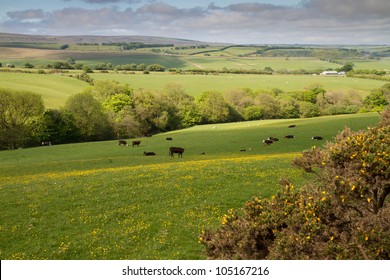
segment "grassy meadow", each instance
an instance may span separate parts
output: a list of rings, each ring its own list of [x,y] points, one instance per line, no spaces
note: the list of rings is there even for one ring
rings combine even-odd
[[[203,92],[213,90],[224,93],[230,90],[241,88],[250,88],[255,91],[260,90],[269,90],[277,88],[287,92],[294,91],[304,90],[313,85],[322,85],[325,90],[330,91],[348,92],[353,91],[360,93],[364,98],[372,89],[381,87],[386,82],[376,80],[342,77],[333,77],[305,75],[261,75],[239,74],[200,75],[187,75],[163,73],[154,73],[147,75],[140,74],[102,73],[94,73],[90,76],[97,80],[115,80],[121,83],[129,84],[131,88],[161,89],[170,83],[181,84],[188,94],[195,96],[200,96]]]
[[[124,84],[129,84],[131,88],[136,89],[140,88],[157,90],[162,89],[167,85],[172,83],[182,85],[186,92],[188,94],[196,97],[207,91],[215,90],[223,93],[240,88],[250,88],[255,91],[262,90],[271,90],[277,88],[287,92],[292,91],[304,90],[313,85],[322,85],[326,91],[347,92],[354,91],[360,93],[364,98],[372,89],[381,87],[386,82],[376,80],[342,77],[331,77],[304,75],[256,75],[234,74],[206,75],[187,75],[164,73],[153,73],[146,75],[141,73],[133,74],[113,73],[115,72],[103,73],[96,72],[89,75],[96,80],[114,80]],[[81,72],[72,71],[63,75],[47,74],[4,72],[0,72],[0,87],[18,90],[26,90],[43,95],[46,108],[57,108],[62,107],[69,96],[82,92],[86,88],[90,85],[86,83],[70,76]]]
[[[42,95],[46,108],[58,108],[64,105],[67,98],[75,94],[79,93],[88,86],[88,84],[77,79],[59,75],[48,75],[24,73],[4,72],[0,72],[0,88],[7,88],[17,90],[28,91]]]
[[[156,135],[150,138],[142,138],[140,147],[124,147],[113,141],[62,145],[0,152],[0,204],[2,208],[0,215],[0,259],[203,259],[202,247],[198,242],[198,235],[204,227],[215,227],[220,224],[222,215],[232,208],[237,209],[254,196],[269,197],[277,191],[279,178],[288,177],[297,185],[310,180],[309,176],[291,166],[291,160],[303,150],[326,142],[310,140],[312,135],[321,135],[329,141],[346,126],[358,130],[377,124],[379,114],[365,114],[290,120],[274,120],[198,126],[183,130]],[[171,158],[168,154],[168,147],[174,145],[186,148],[183,158]],[[282,140],[269,146],[264,146],[261,141],[271,135]],[[143,157],[143,151],[154,151],[157,155],[153,157]],[[283,140],[285,134],[295,134],[295,139]],[[295,129],[286,128],[291,124],[297,124]],[[166,141],[165,137],[172,137],[173,141]]]

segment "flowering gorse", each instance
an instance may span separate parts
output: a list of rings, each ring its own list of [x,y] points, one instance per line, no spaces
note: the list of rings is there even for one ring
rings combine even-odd
[[[240,215],[228,213],[229,219],[224,219],[219,230],[204,230],[201,235],[208,257],[214,259],[390,259],[390,206],[386,199],[390,192],[390,110],[386,109],[382,114],[383,119],[377,127],[370,128],[365,131],[353,132],[347,128],[335,138],[334,142],[326,144],[324,148],[314,147],[293,161],[294,165],[314,175],[312,182],[299,188],[295,187],[286,179],[281,180],[282,191],[268,199],[255,198],[245,204]]]

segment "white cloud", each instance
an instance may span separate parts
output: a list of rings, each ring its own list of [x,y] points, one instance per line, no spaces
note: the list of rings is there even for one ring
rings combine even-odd
[[[14,11],[9,11],[6,18],[0,25],[0,32],[18,32],[23,33],[28,29],[41,31],[46,34],[85,34],[118,35],[125,34],[176,37],[200,40],[242,43],[364,43],[381,44],[390,42],[390,19],[388,15],[390,10],[390,0],[306,0],[296,7],[290,7],[250,2],[220,6],[210,2],[208,6],[200,7],[194,4],[192,8],[182,8],[159,1],[121,0],[81,0],[93,4],[101,4],[93,9],[85,7],[66,8],[49,11],[45,11],[41,9]],[[103,4],[117,3],[145,3],[133,8],[121,8]]]

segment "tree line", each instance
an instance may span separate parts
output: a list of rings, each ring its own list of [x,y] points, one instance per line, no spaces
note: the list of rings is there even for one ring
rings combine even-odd
[[[304,91],[286,92],[276,89],[269,91],[257,91],[247,88],[231,90],[223,94],[216,91],[206,91],[196,98],[187,94],[181,84],[167,84],[162,90],[132,89],[126,84],[120,84],[114,81],[94,81],[92,86],[80,93],[70,97],[61,109],[45,109],[42,97],[35,93],[5,89],[0,89],[0,149],[14,149],[20,147],[36,146],[45,141],[49,141],[53,144],[58,144],[138,137],[146,134],[163,132],[190,127],[195,125],[244,121],[270,119],[301,118],[382,110],[390,101],[390,84],[385,84],[382,88],[375,89],[363,100],[358,93],[352,92],[347,93],[327,91],[319,85],[313,85]]]

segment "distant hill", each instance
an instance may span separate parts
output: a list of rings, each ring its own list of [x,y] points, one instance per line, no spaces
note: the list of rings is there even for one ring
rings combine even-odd
[[[190,40],[175,38],[162,37],[146,36],[96,36],[92,35],[62,36],[38,35],[13,34],[9,33],[0,33],[0,44],[13,44],[18,43],[29,44],[33,43],[48,44],[69,44],[96,43],[100,44],[105,43],[126,43],[137,42],[147,44],[173,44],[176,46],[188,46],[205,44],[220,45],[224,45],[220,43],[201,42],[201,41]]]

